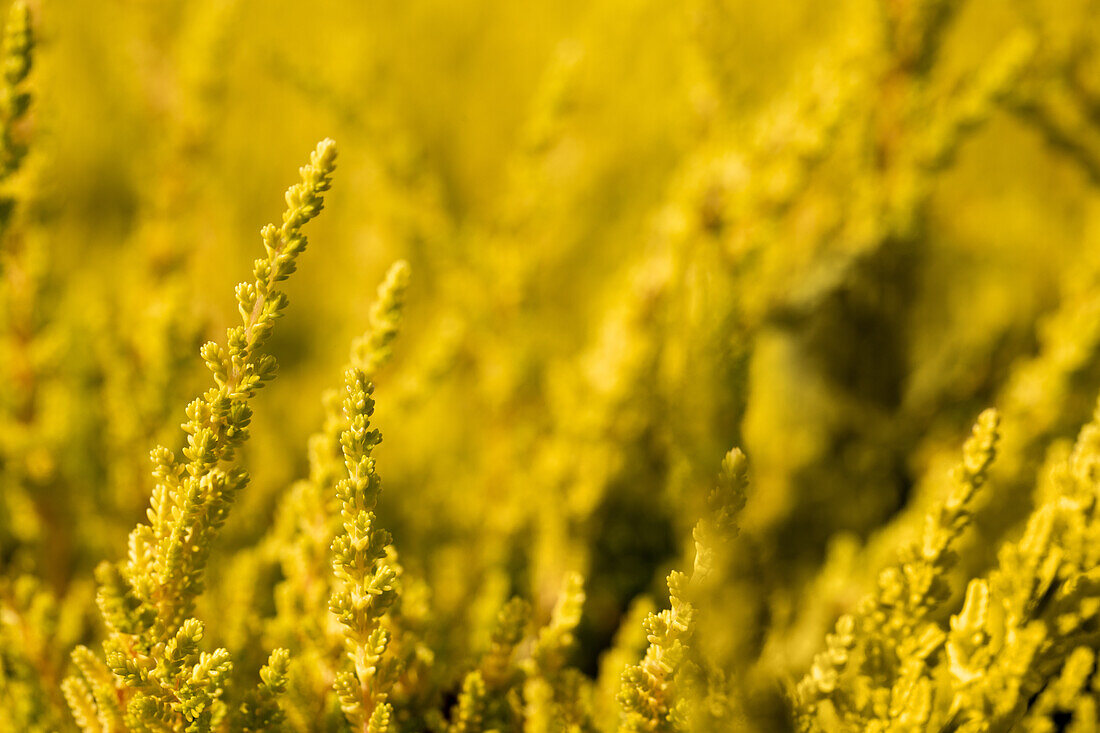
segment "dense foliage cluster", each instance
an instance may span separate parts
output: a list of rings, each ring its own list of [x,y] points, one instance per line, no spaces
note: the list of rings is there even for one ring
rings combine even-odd
[[[468,733],[792,731],[1094,731],[1100,728],[1100,7],[1098,0],[804,0],[766,5],[747,0],[477,0],[469,2],[11,0],[0,44],[0,731],[330,731]],[[276,223],[247,234],[269,215],[286,163],[319,138]]]

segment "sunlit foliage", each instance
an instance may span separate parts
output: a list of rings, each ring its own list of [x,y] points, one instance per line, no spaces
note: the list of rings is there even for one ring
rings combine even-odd
[[[485,731],[1089,731],[1100,725],[1100,411],[1100,4],[1096,0],[558,1],[12,0],[0,43],[0,731]],[[277,222],[278,187],[317,139]]]

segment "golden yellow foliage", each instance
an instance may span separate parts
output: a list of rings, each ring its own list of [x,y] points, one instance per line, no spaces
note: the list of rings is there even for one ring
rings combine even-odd
[[[1100,412],[1100,3],[1095,0],[791,0],[589,0],[359,2],[350,0],[11,0],[0,46],[0,731],[754,731],[1086,731],[1098,726],[1100,632]],[[285,197],[285,214],[255,241],[254,225],[272,219],[290,164],[321,139]]]

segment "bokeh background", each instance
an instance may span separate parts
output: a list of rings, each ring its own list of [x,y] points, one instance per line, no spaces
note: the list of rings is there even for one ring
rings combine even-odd
[[[615,680],[599,663],[633,600],[647,593],[660,601],[664,575],[690,557],[690,534],[726,450],[738,444],[750,458],[752,487],[728,581],[699,632],[743,699],[749,726],[784,727],[783,681],[804,672],[833,620],[856,602],[930,499],[938,496],[973,418],[989,404],[1003,409],[1006,450],[959,573],[980,572],[1029,510],[1036,472],[1048,451],[1090,415],[1100,374],[1100,6],[1089,0],[935,2],[692,0],[369,1],[329,0],[42,0],[31,5],[39,32],[22,222],[24,244],[9,251],[34,284],[12,300],[5,353],[26,352],[34,380],[7,382],[0,503],[0,560],[5,574],[32,573],[62,598],[86,598],[94,564],[123,555],[126,533],[143,515],[150,485],[144,456],[156,440],[179,447],[184,406],[208,379],[196,349],[235,320],[234,288],[260,250],[258,228],[280,214],[282,191],[315,141],[332,136],[341,148],[336,182],[288,292],[292,304],[273,341],[281,376],[259,396],[245,462],[254,476],[220,538],[202,613],[227,618],[211,639],[244,650],[258,638],[275,579],[250,553],[267,536],[291,484],[308,473],[307,437],[321,426],[323,391],[339,385],[350,341],[364,330],[377,283],[395,259],[411,263],[407,313],[392,363],[377,378],[379,464],[386,488],[380,511],[409,572],[426,581],[438,627],[448,629],[439,664],[461,659],[505,597],[528,594],[545,619],[566,570],[583,572],[589,592],[576,663],[589,674]],[[73,601],[65,639],[95,640],[94,608]]]

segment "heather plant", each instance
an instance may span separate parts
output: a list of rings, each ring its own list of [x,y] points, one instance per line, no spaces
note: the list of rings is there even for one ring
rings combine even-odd
[[[0,44],[0,731],[431,731],[441,733],[637,731],[1083,731],[1097,728],[1100,626],[1096,513],[1100,440],[1100,9],[1095,0],[851,0],[762,4],[744,0],[418,3],[12,0]],[[320,142],[285,197],[283,219],[262,229],[259,260],[248,230],[267,216],[286,162],[329,133],[342,143]]]

